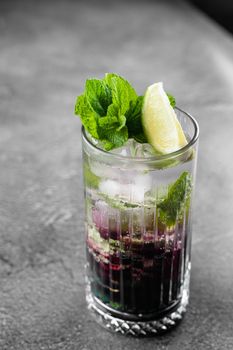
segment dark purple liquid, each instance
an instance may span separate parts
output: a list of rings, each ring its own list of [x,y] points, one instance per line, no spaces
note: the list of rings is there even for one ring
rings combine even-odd
[[[170,306],[177,303],[180,299],[182,278],[182,244],[184,232],[182,223],[172,230],[168,231],[166,228],[161,226],[156,233],[150,230],[147,232],[135,234],[121,227],[121,232],[113,225],[102,224],[94,210],[93,215],[93,219],[95,226],[99,233],[100,241],[105,243],[105,248],[90,235],[87,236],[87,254],[89,265],[89,277],[91,284],[92,293],[105,304],[117,310],[129,313],[139,313],[146,314],[163,310]],[[106,248],[109,244],[109,249]]]

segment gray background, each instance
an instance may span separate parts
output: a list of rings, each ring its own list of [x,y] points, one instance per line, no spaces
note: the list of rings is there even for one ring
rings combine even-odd
[[[232,327],[233,315],[233,236],[232,232],[233,184],[232,140],[233,122],[233,41],[229,35],[187,4],[179,1],[116,1],[112,2],[42,1],[0,1],[0,230],[0,350],[29,350],[56,349],[61,350],[135,349],[233,349]],[[141,94],[150,83],[162,80],[167,90],[175,94],[179,106],[193,114],[200,124],[201,129],[193,236],[191,294],[190,305],[182,324],[167,335],[153,339],[135,339],[112,334],[97,326],[86,310],[84,291],[84,247],[80,123],[73,115],[75,96],[81,93],[86,78],[92,76],[100,77],[107,71],[116,72],[126,77]]]

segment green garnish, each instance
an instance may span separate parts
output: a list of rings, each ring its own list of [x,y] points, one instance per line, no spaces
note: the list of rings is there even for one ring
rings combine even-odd
[[[75,108],[75,114],[80,116],[82,123],[91,136],[101,141],[105,150],[111,150],[111,149],[123,146],[129,138],[134,138],[137,142],[144,143],[148,141],[143,131],[141,119],[143,96],[138,96],[134,89],[127,80],[114,73],[107,73],[103,79],[90,79],[86,80],[85,89],[83,94],[77,97]],[[173,106],[175,100],[171,95],[168,95],[171,103]]]
[[[184,207],[189,201],[190,196],[192,188],[192,182],[191,175],[187,172],[183,172],[180,176],[170,187],[168,191],[166,198],[161,201],[158,205],[159,211],[159,216],[162,222],[169,226],[171,226],[175,224],[178,216]]]
[[[129,208],[136,208],[140,207],[140,204],[136,203],[132,203],[124,201],[124,200],[117,197],[111,197],[104,193],[100,192],[99,191],[99,196],[111,207],[117,209],[123,210]]]
[[[83,94],[77,98],[75,109],[75,114],[80,115],[82,123],[88,132],[95,138],[102,141],[104,146],[105,150],[110,150],[114,148],[122,146],[129,138],[142,134],[141,115],[142,97],[138,96],[132,86],[124,78],[112,73],[107,73],[104,79],[100,80],[96,79],[89,79],[86,81],[85,90]]]
[[[99,231],[94,227],[88,227],[88,237],[92,239],[96,244],[102,248],[103,252],[109,253],[109,241],[102,238],[100,235]]]
[[[117,309],[121,309],[122,307],[122,305],[121,304],[116,302],[110,301],[109,304],[112,308]]]
[[[171,106],[174,108],[176,105],[176,100],[175,99],[171,94],[167,93],[168,98]]]
[[[87,186],[89,187],[96,188],[94,189],[98,188],[100,181],[100,177],[96,176],[91,170],[88,163],[86,162],[84,162],[84,166],[83,170],[84,174],[84,180]]]

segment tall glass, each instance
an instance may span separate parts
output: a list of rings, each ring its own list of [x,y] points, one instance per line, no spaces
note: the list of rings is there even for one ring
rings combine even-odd
[[[188,114],[176,108],[177,116],[182,126],[189,143],[183,148],[168,155],[144,157],[125,156],[111,152],[106,152],[97,147],[83,129],[82,134],[86,217],[85,221],[86,233],[87,268],[87,303],[96,320],[105,327],[115,332],[134,335],[148,335],[161,333],[176,325],[186,310],[189,296],[191,233],[191,210],[196,168],[198,135],[198,126],[195,120]]]

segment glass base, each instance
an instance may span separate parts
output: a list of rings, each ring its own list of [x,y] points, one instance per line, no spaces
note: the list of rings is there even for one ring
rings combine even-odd
[[[120,333],[125,335],[140,336],[147,336],[158,335],[163,333],[169,330],[177,325],[182,318],[186,310],[188,304],[189,298],[189,293],[190,273],[191,265],[190,263],[187,269],[183,286],[182,295],[181,301],[170,309],[166,310],[166,314],[161,315],[151,315],[149,320],[140,320],[140,315],[134,317],[134,316],[129,317],[125,314],[121,317],[114,315],[110,308],[109,308],[99,301],[92,295],[89,282],[88,284],[87,282],[86,297],[88,308],[91,312],[97,322],[98,323],[105,328],[115,333]]]

